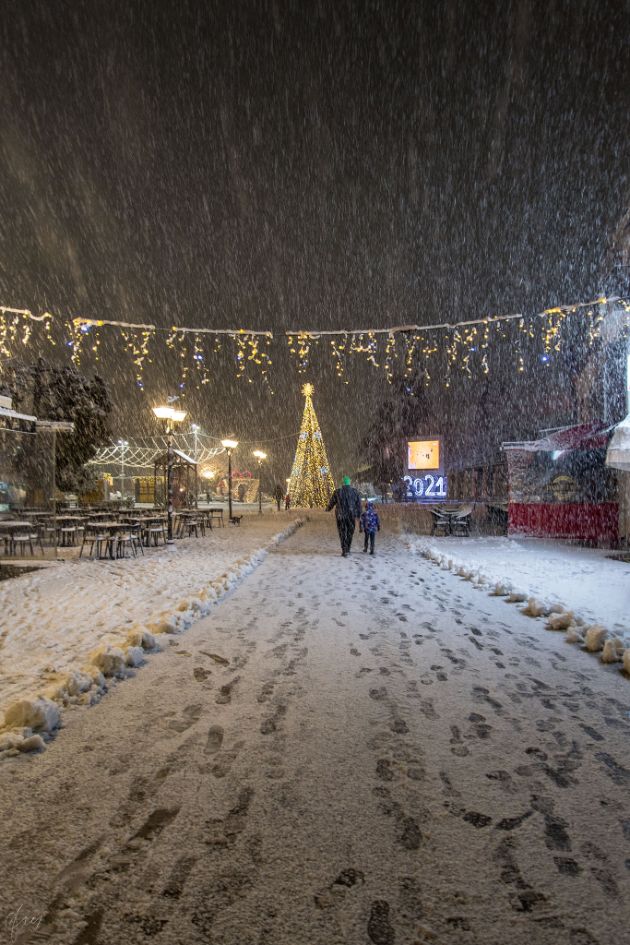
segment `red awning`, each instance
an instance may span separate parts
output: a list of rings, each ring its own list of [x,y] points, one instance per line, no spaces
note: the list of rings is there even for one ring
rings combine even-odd
[[[581,450],[606,449],[611,433],[610,427],[604,427],[600,422],[575,426],[557,432],[550,435],[547,440],[552,443],[551,449]]]
[[[583,450],[606,449],[613,427],[605,426],[600,422],[596,422],[569,427],[550,433],[537,441],[512,442],[503,444],[503,449],[549,452],[573,450]]]

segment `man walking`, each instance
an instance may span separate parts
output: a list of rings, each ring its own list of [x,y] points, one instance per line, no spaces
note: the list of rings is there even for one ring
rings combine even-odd
[[[343,476],[343,485],[334,491],[327,508],[327,512],[335,508],[336,520],[341,546],[341,553],[344,557],[349,554],[355,527],[355,520],[361,517],[361,503],[359,493],[350,484],[349,476]]]

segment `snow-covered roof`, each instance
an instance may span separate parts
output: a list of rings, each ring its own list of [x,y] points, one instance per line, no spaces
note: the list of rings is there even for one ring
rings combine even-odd
[[[17,412],[11,409],[6,407],[0,406],[0,418],[15,419],[32,422],[36,421],[36,416],[27,415]]]
[[[177,449],[173,449],[173,453],[182,459],[187,463],[191,465],[195,466],[197,465],[197,461],[183,452]]]
[[[173,456],[177,457],[182,460],[187,464],[196,467],[197,465],[197,461],[182,451],[174,448],[172,450]],[[154,462],[161,464],[165,464],[167,460],[167,451],[156,455]]]
[[[538,452],[550,452],[580,449],[580,450],[603,449],[607,446],[612,427],[605,427],[600,423],[591,423],[558,429],[535,441],[518,441],[502,443],[502,449],[506,451],[511,450]]]

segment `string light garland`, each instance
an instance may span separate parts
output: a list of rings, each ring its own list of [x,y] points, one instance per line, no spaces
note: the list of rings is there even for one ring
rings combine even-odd
[[[125,445],[115,443],[99,448],[94,457],[89,461],[88,465],[104,466],[117,465],[123,461],[128,469],[151,468],[159,456],[164,454],[167,448],[167,437],[144,437],[128,441]],[[216,439],[212,437],[207,437],[198,432],[196,436],[192,434],[177,434],[173,440],[174,448],[180,450],[187,455],[194,457],[200,467],[225,451],[222,446],[212,446],[204,443],[203,439]]]
[[[476,369],[486,376],[490,370],[490,350],[493,343],[510,340],[515,330],[522,338],[524,345],[514,345],[514,368],[519,373],[524,373],[526,349],[538,349],[537,356],[542,363],[547,363],[560,352],[566,340],[562,330],[568,318],[580,312],[586,324],[585,343],[592,346],[600,336],[607,306],[615,304],[630,313],[630,299],[617,297],[600,297],[591,301],[551,307],[530,316],[518,313],[423,325],[407,324],[384,328],[303,330],[289,330],[284,333],[290,353],[294,356],[298,373],[306,373],[320,341],[327,340],[337,379],[348,385],[349,357],[359,356],[375,369],[383,370],[388,383],[392,382],[399,363],[405,378],[418,373],[428,387],[438,370],[440,379],[448,389],[457,371],[470,379]],[[272,363],[271,350],[274,334],[269,330],[175,326],[164,328],[154,324],[82,317],[63,318],[47,312],[37,315],[27,309],[0,306],[0,358],[11,359],[17,350],[30,344],[36,331],[43,329],[46,342],[55,345],[63,332],[72,363],[78,368],[87,357],[96,362],[101,360],[103,331],[117,333],[132,364],[136,386],[144,390],[146,366],[153,364],[160,345],[164,344],[178,359],[180,396],[185,396],[189,386],[202,387],[211,382],[210,359],[220,354],[233,357],[236,377],[252,384],[257,377],[267,384]]]

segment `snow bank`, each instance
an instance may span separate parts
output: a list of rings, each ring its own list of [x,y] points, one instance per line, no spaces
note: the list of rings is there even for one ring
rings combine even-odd
[[[160,648],[160,634],[181,632],[210,612],[211,608],[262,561],[269,549],[292,534],[303,522],[298,519],[276,534],[277,521],[251,517],[238,528],[214,529],[207,537],[177,542],[175,553],[163,547],[138,558],[112,561],[73,560],[0,585],[0,611],[6,616],[0,670],[0,754],[44,748],[46,738],[60,723],[59,705],[94,703],[107,689],[109,680],[125,678],[144,662],[146,653]]]
[[[630,629],[627,618],[630,602],[630,566],[606,557],[606,552],[557,542],[500,538],[452,538],[430,539],[407,536],[407,544],[442,569],[452,571],[460,577],[488,590],[489,595],[505,597],[509,603],[525,603],[520,612],[533,618],[546,617],[546,628],[552,631],[564,631],[566,641],[581,645],[587,652],[600,653],[603,663],[622,663],[625,672],[630,674]],[[566,607],[564,600],[571,601],[571,610]]]

